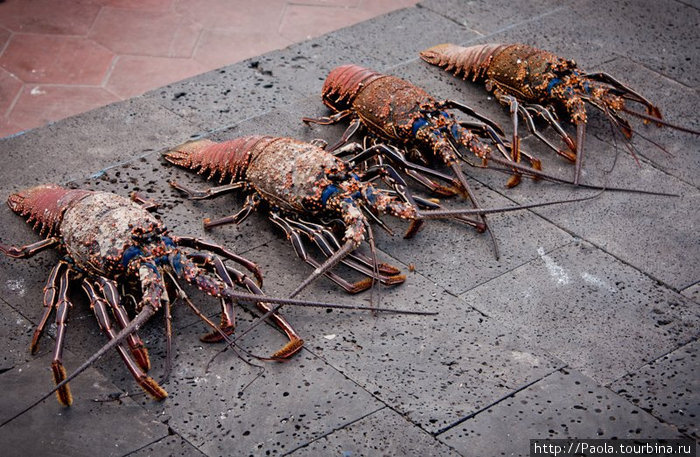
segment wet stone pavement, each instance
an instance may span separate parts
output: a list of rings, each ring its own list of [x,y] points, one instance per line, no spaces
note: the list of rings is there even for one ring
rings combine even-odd
[[[383,306],[440,312],[437,316],[404,316],[286,307],[283,313],[306,340],[305,349],[288,363],[244,362],[229,350],[215,357],[221,346],[200,343],[205,325],[179,302],[174,308],[173,370],[164,386],[171,396],[159,404],[144,397],[116,354],[107,355],[73,382],[74,406],[65,410],[52,398],[0,429],[2,455],[166,456],[273,455],[314,456],[436,455],[455,456],[527,455],[529,438],[699,438],[698,333],[700,326],[700,198],[698,137],[634,122],[644,135],[666,147],[668,154],[635,137],[636,159],[619,146],[598,114],[591,115],[583,182],[656,190],[680,195],[665,197],[606,192],[590,201],[489,217],[503,255],[496,261],[488,236],[457,224],[430,222],[410,241],[399,237],[406,224],[385,218],[395,236],[376,230],[379,257],[408,273],[406,284],[374,293]],[[531,2],[430,0],[312,40],[186,80],[1,141],[0,195],[41,183],[53,182],[125,194],[138,189],[162,204],[156,213],[175,234],[203,237],[231,247],[263,267],[266,293],[285,297],[310,271],[264,214],[254,214],[242,224],[204,232],[200,219],[233,214],[243,203],[235,194],[193,203],[167,186],[170,179],[202,188],[212,185],[199,176],[165,164],[159,154],[168,147],[199,136],[222,140],[249,133],[334,141],[344,131],[341,126],[304,126],[300,117],[328,115],[318,96],[327,72],[337,64],[358,63],[411,80],[437,97],[461,100],[506,126],[509,115],[483,91],[417,59],[418,50],[446,41],[464,44],[522,41],[572,57],[586,68],[608,70],[657,103],[668,120],[698,129],[698,3],[644,0],[612,4],[588,0],[571,5],[553,0]],[[50,363],[55,329],[50,327],[36,356],[28,355],[28,344],[42,311],[42,287],[58,255],[48,251],[26,261],[0,257],[0,421],[9,418],[51,387]],[[485,207],[577,197],[596,193],[540,182],[506,190],[504,174],[464,167]],[[89,308],[76,285],[63,358],[69,373],[105,342]],[[140,331],[152,355],[154,378],[164,373],[166,352],[162,319],[158,315]],[[370,293],[350,297],[324,278],[303,291],[302,298],[345,303],[369,303]],[[31,228],[2,204],[2,242],[18,245],[38,240]],[[241,342],[254,354],[271,354],[286,342],[273,326],[260,326]],[[522,144],[542,158],[546,171],[569,178],[574,169],[528,137]],[[193,290],[190,295],[214,317],[218,306]],[[253,321],[254,314],[238,306],[239,332]]]

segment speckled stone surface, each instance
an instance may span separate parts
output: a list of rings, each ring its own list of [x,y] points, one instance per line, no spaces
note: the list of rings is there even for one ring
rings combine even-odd
[[[633,122],[634,128],[665,148],[670,155],[637,136],[634,140],[636,160],[612,134],[601,114],[590,115],[582,177],[584,183],[667,192],[677,197],[606,191],[593,200],[489,217],[502,256],[497,261],[489,236],[450,221],[429,221],[411,241],[401,237],[407,223],[384,217],[394,236],[374,228],[378,257],[407,273],[406,284],[350,297],[324,278],[302,291],[301,298],[439,312],[433,317],[284,307],[283,314],[306,341],[305,349],[286,364],[244,359],[198,339],[208,328],[180,299],[173,307],[172,372],[162,384],[171,396],[157,403],[143,395],[117,354],[108,354],[73,382],[76,404],[66,411],[52,398],[0,430],[0,442],[17,455],[209,455],[378,455],[528,455],[527,439],[535,437],[697,437],[697,341],[700,316],[700,251],[697,240],[699,198],[697,136]],[[449,98],[471,105],[510,130],[508,113],[482,89],[418,60],[417,51],[445,41],[467,44],[519,40],[575,58],[584,68],[608,70],[659,104],[667,119],[697,129],[697,42],[692,35],[698,15],[697,3],[671,1],[603,5],[592,0],[564,5],[547,0],[529,2],[428,0],[410,8],[149,92],[142,96],[0,141],[0,189],[3,195],[37,183],[55,182],[127,195],[136,189],[162,203],[156,214],[174,234],[201,237],[229,247],[262,266],[267,294],[287,296],[312,269],[296,257],[291,245],[261,210],[241,224],[204,231],[201,219],[230,215],[240,210],[244,197],[236,194],[192,202],[166,184],[172,179],[202,190],[216,183],[165,163],[160,153],[192,138],[205,137],[219,141],[243,135],[263,134],[335,141],[348,125],[304,125],[300,118],[329,115],[319,98],[325,74],[336,65],[353,62],[409,79],[440,99]],[[51,250],[24,261],[0,256],[0,341],[5,351],[0,360],[0,414],[7,419],[51,387],[50,360],[56,332],[51,318],[38,355],[27,354],[32,332],[42,313],[43,286],[59,255]],[[504,173],[464,166],[465,172],[485,208],[593,195],[597,192],[527,180],[508,190]],[[64,358],[68,370],[75,367],[105,342],[78,284],[74,282]],[[153,378],[164,377],[167,359],[163,319],[159,314],[138,331],[151,352]],[[241,349],[267,356],[286,342],[281,332],[264,324],[239,341]],[[38,235],[2,204],[0,244],[20,245],[39,240]],[[545,171],[569,179],[574,168],[522,131],[523,147],[542,158]],[[217,301],[192,288],[185,288],[195,304],[216,321],[219,311]],[[238,336],[253,322],[258,312],[237,305]],[[463,199],[441,200],[448,208],[469,206]],[[341,265],[336,272],[355,281],[361,277]],[[120,402],[92,402],[128,392]]]
[[[679,438],[684,436],[672,427],[659,421],[648,413],[626,401],[577,372],[566,369],[554,373],[438,436],[440,440],[453,447],[464,456],[500,455],[517,456],[529,456],[529,439],[553,439],[586,437],[594,439],[613,438],[624,439]]]
[[[700,436],[699,430],[700,400],[698,396],[698,371],[700,364],[698,357],[698,341],[695,340],[646,365],[636,372],[631,373],[611,384],[610,388],[639,407],[666,422],[677,426],[680,431],[690,435],[697,440]]]

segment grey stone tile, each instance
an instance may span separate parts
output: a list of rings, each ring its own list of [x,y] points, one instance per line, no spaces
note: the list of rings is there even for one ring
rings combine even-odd
[[[552,0],[530,0],[526,2],[520,2],[515,9],[512,3],[504,0],[489,1],[485,0],[470,1],[462,0],[423,0],[418,5],[418,12],[422,8],[432,11],[458,23],[482,35],[496,32],[505,28],[526,27],[527,22],[535,18],[548,15],[562,8],[560,3]]]
[[[440,435],[439,439],[453,447],[465,456],[501,455],[516,456],[529,456],[529,439],[568,438],[637,438],[641,439],[678,438],[683,437],[677,431],[604,388],[599,386],[592,380],[575,371],[565,369],[551,375],[481,412]]]
[[[167,423],[174,430],[207,455],[259,455],[284,453],[356,420],[383,406],[364,390],[306,351],[302,352],[289,362],[283,364],[265,363],[263,372],[258,368],[247,365],[228,351],[214,361],[205,372],[206,363],[220,350],[220,345],[208,345],[185,343],[195,340],[200,331],[195,325],[179,331],[180,344],[175,355],[173,373],[165,386],[171,397],[161,403],[146,401],[144,406]],[[264,326],[242,341],[245,347],[259,354],[268,354],[279,347],[281,337]],[[270,336],[275,336],[277,344],[269,344]],[[249,324],[241,319],[241,329]]]
[[[580,28],[588,28],[608,43],[611,50],[620,55],[628,56],[633,60],[691,87],[697,87],[700,81],[697,70],[700,57],[700,46],[698,42],[697,25],[700,18],[700,10],[676,1],[667,3],[661,8],[654,0],[640,0],[602,4],[595,0],[589,0],[571,4],[574,14],[581,19]]]
[[[357,48],[378,61],[385,67],[390,67],[417,58],[418,52],[431,43],[442,43],[448,41],[462,41],[476,37],[477,33],[431,11],[423,8],[408,8],[389,13],[369,21],[364,22],[343,29],[333,33],[332,37],[344,42],[352,47]]]
[[[337,66],[347,64],[355,64],[375,68],[381,66],[382,59],[377,57],[372,48],[360,48],[345,43],[337,38],[335,32],[321,37],[293,45],[285,49],[266,54],[256,59],[259,63],[258,70],[278,79],[282,82],[291,85],[296,91],[306,95],[313,95],[320,97],[324,82],[329,72]]]
[[[307,348],[317,354],[334,367],[428,432],[434,432],[491,403],[516,389],[541,377],[562,365],[542,351],[533,351],[515,334],[510,333],[500,324],[473,310],[468,303],[457,299],[417,273],[409,273],[405,283],[390,289],[384,288],[374,291],[374,297],[368,292],[348,298],[335,285],[324,279],[311,284],[301,295],[305,298],[336,302],[365,304],[373,299],[375,305],[399,309],[438,311],[438,316],[372,315],[366,312],[344,312],[285,308],[284,313],[305,339]],[[284,295],[310,272],[278,239],[253,252],[265,270],[273,272],[280,280],[266,289],[272,295]],[[379,260],[398,265],[389,255],[379,252]],[[286,284],[286,290],[277,289],[278,284]]]
[[[533,209],[536,213],[572,234],[590,242],[616,257],[675,289],[680,290],[697,282],[700,277],[700,259],[697,255],[697,237],[693,229],[698,223],[699,213],[695,210],[700,204],[700,191],[653,167],[644,161],[637,162],[618,145],[618,149],[589,135],[582,171],[581,183],[673,193],[681,197],[655,196],[616,192],[605,192],[594,200],[568,205],[562,205]],[[522,204],[548,200],[562,199],[595,194],[569,186],[539,182],[524,181],[518,187],[505,191],[508,197]],[[541,144],[528,138],[523,144],[523,148],[539,156],[545,172],[567,179],[573,179],[573,165],[543,149]],[[504,179],[501,173],[482,173],[478,177],[493,189],[499,187]]]
[[[700,97],[697,91],[686,87],[625,58],[619,58],[597,68],[616,77],[658,106],[665,120],[675,124],[700,131],[700,118],[696,113],[696,107],[700,102]],[[700,167],[700,159],[698,155],[697,136],[666,127],[658,127],[654,125],[645,125],[638,119],[628,116],[633,129],[640,134],[632,138],[636,154],[649,160],[658,168],[696,187],[700,187],[700,178],[695,171]],[[591,115],[591,121],[587,130],[589,135],[593,135],[611,144],[615,139],[619,144],[621,136],[617,134],[614,140],[609,123],[602,114],[596,113]],[[663,147],[667,152],[643,139],[643,135]],[[640,110],[639,106],[629,102],[630,109]],[[591,114],[596,110],[590,109]]]
[[[511,331],[528,339],[532,345],[561,359],[569,365],[603,384],[607,384],[684,343],[696,333],[699,319],[697,305],[599,250],[585,243],[569,245],[551,252],[541,251],[540,258],[464,294],[463,299],[502,324]]]
[[[101,455],[118,456],[127,454],[159,439],[169,434],[166,426],[129,399],[118,402],[94,402],[95,398],[105,399],[115,388],[94,369],[90,369],[70,383],[75,403],[69,408],[61,407],[53,396],[14,421],[0,428],[0,440],[3,444],[3,455],[11,456],[30,455],[62,456],[66,455],[85,456]],[[48,354],[0,375],[0,387],[4,393],[12,392],[12,395],[1,395],[0,400],[1,420],[7,419],[44,393],[53,385],[49,368],[52,357]],[[68,361],[65,366],[70,370],[74,365]],[[73,359],[72,355],[66,354],[65,359]]]
[[[700,345],[697,339],[658,359],[653,361],[610,385],[611,390],[617,393],[645,411],[665,422],[676,426],[680,431],[693,437],[697,440],[700,436],[698,424],[698,415],[700,415],[700,398],[698,392],[700,385],[697,374],[700,367],[700,362],[698,358],[698,349]]]
[[[167,456],[171,457],[178,456],[188,457],[193,456],[204,457],[205,455],[180,436],[175,434],[164,438],[135,452],[128,454],[128,457],[152,457]]]
[[[141,97],[106,106],[80,115],[65,119],[40,129],[35,129],[21,135],[0,139],[0,154],[3,159],[3,166],[0,170],[0,196],[4,199],[10,192],[29,186],[51,182],[59,183],[86,178],[108,166],[135,158],[162,147],[163,144],[182,142],[200,129],[167,110]]]
[[[361,457],[368,456],[408,456],[427,455],[439,457],[444,456],[455,456],[459,454],[409,422],[398,414],[387,407],[381,410],[293,452],[291,455],[295,457],[329,455],[344,455]]]
[[[700,303],[700,283],[697,283],[681,291],[681,294],[699,303]]]
[[[33,358],[29,352],[29,346],[33,332],[33,325],[3,301],[0,301],[0,337],[4,343],[2,354],[0,357],[0,374],[18,365],[24,364]],[[18,288],[21,284],[16,284]]]
[[[303,97],[294,88],[294,81],[284,80],[270,74],[268,70],[260,69],[260,58],[254,58],[226,67],[222,68],[159,88],[144,94],[144,98],[152,103],[159,104],[187,120],[199,125],[202,130],[209,131],[221,129],[288,104]]]

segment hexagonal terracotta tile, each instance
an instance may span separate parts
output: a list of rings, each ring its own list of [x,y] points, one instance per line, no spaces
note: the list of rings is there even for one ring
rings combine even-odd
[[[363,21],[372,17],[372,14],[359,8],[320,7],[294,4],[290,4],[285,10],[279,28],[279,34],[285,38],[296,42],[319,36],[325,33]]]
[[[116,96],[101,88],[87,87],[40,85],[25,85],[17,101],[8,116],[8,120],[24,129],[36,127],[108,104],[120,100]]]
[[[266,0],[262,1],[240,0],[175,0],[175,10],[186,15],[194,21],[209,29],[213,28],[225,30],[259,30],[264,29],[274,33],[278,25],[286,4],[286,0]]]
[[[83,35],[87,34],[101,7],[90,2],[79,0],[11,0],[0,3],[0,24],[13,31],[65,35]]]
[[[6,115],[9,111],[15,99],[22,87],[23,83],[13,75],[2,69],[0,69],[0,116]]]
[[[129,98],[143,93],[149,90],[207,71],[207,67],[191,59],[171,58],[160,58],[140,56],[120,56],[115,65],[105,86],[109,90],[120,97]]]
[[[39,83],[100,85],[109,67],[114,56],[111,51],[88,39],[80,37],[69,37],[40,34],[18,34],[13,35],[6,49],[0,57],[0,67],[12,73],[24,82]]]
[[[267,30],[249,31],[209,29],[202,32],[201,36],[194,51],[193,58],[212,69],[231,64],[261,54],[293,44],[293,42]]]
[[[157,12],[105,7],[95,22],[89,36],[117,54],[140,55],[146,55],[160,57],[190,57],[201,28],[184,16],[173,12]]]

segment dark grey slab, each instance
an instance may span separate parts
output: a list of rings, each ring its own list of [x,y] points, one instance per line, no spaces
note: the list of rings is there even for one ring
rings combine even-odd
[[[458,456],[456,452],[419,428],[413,425],[397,413],[388,408],[384,408],[364,418],[289,454],[297,457],[327,455],[348,455],[360,457],[381,455],[386,456],[428,455],[433,456]]]
[[[481,0],[477,1],[455,0],[425,0],[418,3],[419,9],[423,8],[433,11],[462,25],[480,34],[489,34],[505,28],[525,27],[527,22],[535,18],[548,15],[562,8],[560,2],[549,0],[532,0],[519,3],[517,8],[513,8],[510,2],[501,0],[495,1]]]
[[[695,301],[700,303],[700,283],[691,286],[681,291],[681,294]]]
[[[156,89],[145,94],[144,99],[164,107],[181,117],[200,126],[203,131],[217,130],[256,116],[293,102],[303,96],[293,88],[294,82],[280,79],[268,70],[260,69],[260,58],[253,58]],[[289,51],[288,56],[293,57],[293,53]]]
[[[328,73],[337,66],[347,64],[355,64],[380,69],[382,60],[380,56],[371,48],[358,47],[345,43],[337,38],[336,32],[319,38],[296,44],[282,50],[272,52],[255,59],[258,63],[258,70],[291,85],[296,91],[306,95],[314,95],[320,98],[323,85]]]
[[[176,456],[180,456],[187,457],[192,456],[205,457],[205,455],[194,447],[183,438],[175,434],[166,437],[137,451],[128,454],[128,457],[148,457],[167,456],[171,457]]]
[[[285,308],[285,314],[305,339],[310,350],[426,431],[433,432],[507,395],[517,388],[540,378],[562,364],[541,351],[532,351],[517,335],[504,329],[502,325],[474,311],[469,302],[460,301],[417,273],[408,273],[408,278],[402,286],[374,291],[374,305],[400,309],[438,311],[438,316],[404,316],[379,314],[376,318],[366,312],[344,312]],[[275,265],[290,266],[274,273],[287,288],[278,290],[278,284],[270,284],[266,290],[273,295],[285,295],[294,284],[298,284],[312,270],[295,259],[293,253],[281,247],[282,242],[275,240],[253,252],[266,270],[275,270]],[[365,304],[373,297],[368,292],[352,297],[343,295],[336,286],[324,279],[312,284],[301,295],[305,298]],[[398,264],[391,257],[379,251],[380,261]]]
[[[679,197],[654,196],[615,192],[606,192],[594,200],[573,204],[534,209],[533,211],[567,231],[592,243],[625,262],[678,290],[697,282],[700,277],[700,259],[697,255],[697,239],[693,227],[697,225],[699,215],[696,209],[700,203],[700,191],[657,169],[642,160],[638,162],[623,150],[589,136],[582,174],[582,183],[665,192],[680,195]],[[572,187],[541,182],[524,181],[519,187],[503,192],[509,197],[521,203],[527,203],[568,198],[593,194]],[[573,179],[573,165],[543,149],[541,143],[529,139],[523,142],[524,148],[537,154],[542,160],[543,170],[566,179]],[[483,173],[478,177],[494,188],[503,182],[503,173]]]
[[[3,166],[0,170],[0,197],[3,201],[10,192],[34,185],[50,182],[61,183],[81,179],[100,172],[103,168],[141,156],[172,142],[182,142],[199,130],[195,125],[144,98],[139,97],[110,105],[54,123],[46,127],[29,131],[21,135],[0,139],[0,154],[3,159]]]
[[[581,20],[580,27],[588,27],[608,43],[612,52],[629,57],[633,60],[691,87],[697,87],[700,80],[698,74],[700,58],[697,24],[700,19],[700,10],[676,1],[666,3],[663,8],[659,8],[659,4],[652,0],[639,0],[628,3],[618,3],[602,4],[595,0],[589,0],[571,4],[575,16]]]
[[[699,319],[697,305],[599,250],[585,243],[575,243],[551,252],[540,250],[540,258],[467,293],[461,297],[486,314],[493,317],[511,331],[529,339],[533,345],[558,357],[569,365],[603,384],[607,384],[686,342],[696,334]]]
[[[29,352],[29,346],[34,329],[32,324],[3,301],[0,301],[0,335],[2,335],[3,347],[2,355],[0,357],[0,374],[18,365],[24,364],[33,358]],[[11,283],[9,287],[16,287],[18,291],[22,290],[23,284],[19,283]]]
[[[360,418],[383,406],[368,393],[317,358],[304,352],[285,364],[257,362],[264,365],[264,373],[258,368],[247,365],[228,351],[215,359],[206,373],[206,363],[220,350],[220,345],[204,345],[195,341],[201,331],[195,325],[179,331],[180,342],[175,355],[172,374],[166,387],[171,397],[161,403],[143,402],[146,408],[207,455],[284,453]],[[274,330],[263,326],[244,340],[243,345],[255,353],[266,355],[279,347],[281,340]],[[277,337],[278,345],[269,345],[270,335]],[[241,328],[247,326],[248,320],[241,319]]]
[[[108,401],[96,402],[92,399],[106,399],[116,388],[94,369],[90,369],[71,383],[75,403],[69,408],[61,407],[53,396],[14,421],[0,428],[0,440],[3,444],[3,455],[11,456],[30,455],[62,456],[66,455],[83,456],[103,455],[121,456],[138,449],[167,435],[168,431],[166,426],[130,399],[125,399],[119,402]],[[51,356],[48,354],[0,375],[0,388],[4,392],[13,394],[0,396],[0,415],[3,421],[22,409],[49,389],[53,384],[50,372]],[[75,364],[66,362],[66,367],[69,371]],[[66,359],[72,359],[72,354],[66,354]]]
[[[408,8],[389,13],[365,22],[333,32],[332,36],[354,48],[358,48],[387,67],[395,65],[417,58],[417,53],[430,43],[439,43],[456,40],[460,42],[477,36],[476,32],[470,30],[449,19],[425,8]]]
[[[683,437],[676,430],[594,382],[576,371],[565,369],[551,375],[491,407],[440,435],[439,439],[448,444],[465,456],[501,455],[516,456],[529,456],[529,439],[594,438],[637,438],[641,439],[678,438]]]
[[[697,114],[696,106],[700,103],[698,92],[637,64],[626,58],[620,58],[596,68],[616,77],[647,98],[660,109],[664,119],[675,124],[700,131],[700,118]],[[640,120],[630,117],[630,123],[639,134],[632,140],[637,154],[649,160],[658,168],[696,187],[700,187],[700,179],[695,171],[700,167],[700,158],[698,152],[698,136],[666,127],[658,127],[654,125],[644,125]],[[591,120],[588,130],[589,135],[593,135],[609,143],[621,140],[618,134],[614,141],[609,124],[604,116],[590,108]],[[645,140],[641,136],[649,138],[663,147],[666,151]],[[631,109],[640,110],[639,105],[628,103]]]
[[[663,421],[676,426],[680,431],[693,437],[697,440],[700,436],[698,426],[698,415],[700,415],[700,400],[698,392],[700,385],[697,374],[700,367],[698,356],[699,343],[697,339],[650,363],[610,385],[610,389],[627,399],[640,408]]]

